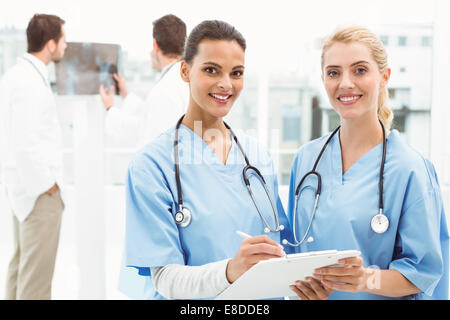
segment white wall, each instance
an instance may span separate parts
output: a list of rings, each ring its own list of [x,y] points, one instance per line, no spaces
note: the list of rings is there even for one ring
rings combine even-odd
[[[79,228],[87,227],[79,224],[74,202],[74,189],[71,185],[66,188],[68,201],[63,216],[59,247],[56,261],[52,292],[53,299],[87,299],[87,297],[80,297],[80,261],[78,253],[77,233]],[[105,299],[129,299],[117,290],[118,278],[124,240],[124,230],[125,213],[124,191],[123,187],[117,187],[107,186],[105,190],[105,217],[104,221],[105,235],[105,291]],[[7,267],[12,254],[13,237],[12,232],[12,217],[6,200],[1,192],[0,199],[0,300],[4,298]]]
[[[450,72],[450,22],[446,14],[450,11],[450,2],[445,0],[436,0],[436,13],[434,31],[435,38],[433,52],[433,85],[432,98],[433,102],[431,116],[431,139],[430,143],[431,149],[431,158],[436,167],[440,182],[447,211],[447,221],[450,226],[450,189],[450,124],[450,114],[449,109],[450,95],[448,75]]]

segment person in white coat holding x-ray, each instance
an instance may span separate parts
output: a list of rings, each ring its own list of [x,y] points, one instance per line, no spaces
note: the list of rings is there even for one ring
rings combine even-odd
[[[148,143],[170,127],[187,109],[189,93],[187,84],[182,81],[180,74],[180,59],[183,53],[186,36],[186,26],[184,22],[174,15],[170,14],[164,16],[153,22],[153,48],[151,52],[152,68],[160,73],[159,78],[148,94],[144,101],[132,92],[128,92],[126,82],[122,76],[116,74],[112,75],[118,84],[119,93],[123,100],[123,106],[120,108],[115,106],[114,97],[115,91],[114,87],[106,88],[102,85],[99,91],[104,107],[108,111],[105,121],[105,132],[126,141],[137,142],[137,147],[141,147]]]
[[[160,73],[159,79],[149,92],[145,100],[143,100],[133,93],[128,91],[125,79],[115,73],[114,77],[118,84],[119,93],[124,101],[122,107],[117,107],[114,100],[114,87],[108,88],[101,86],[99,92],[106,110],[105,129],[106,133],[134,145],[138,149],[149,143],[172,126],[186,111],[189,100],[189,85],[183,81],[180,74],[181,58],[183,54],[186,37],[186,24],[176,16],[170,14],[164,16],[153,22],[153,48],[151,52],[152,68]],[[146,282],[139,276],[125,267],[123,260],[119,278],[119,290],[131,298],[138,299],[145,298],[147,294],[144,290]]]

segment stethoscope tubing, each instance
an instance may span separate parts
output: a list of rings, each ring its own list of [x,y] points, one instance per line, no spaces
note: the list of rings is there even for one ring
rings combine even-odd
[[[26,57],[22,57],[22,59],[28,62],[36,71],[39,75],[43,81],[45,85],[45,86],[50,88],[50,85],[47,80],[44,76],[39,70],[34,63],[27,58]]]
[[[260,217],[263,221],[266,227],[265,230],[266,233],[271,232],[276,232],[280,231],[280,225],[279,221],[278,212],[275,206],[272,198],[265,182],[261,181],[263,182],[261,182],[264,188],[266,194],[270,201],[271,206],[273,212],[277,212],[277,213],[278,214],[274,215],[277,228],[275,229],[271,228],[269,224],[262,214],[260,209],[257,203],[251,188],[250,184],[246,184],[247,189],[255,206]],[[256,176],[260,179],[262,178],[258,175]]]
[[[244,158],[246,165],[242,172],[242,176],[247,189],[260,217],[265,225],[265,232],[278,232],[284,229],[284,226],[280,224],[278,211],[273,199],[270,195],[266,182],[260,171],[255,167],[251,165],[245,152],[236,136],[230,126],[224,122],[225,127],[229,130],[232,138],[235,142]],[[264,188],[266,194],[269,199],[273,212],[276,225],[275,229],[271,227],[263,215],[257,203],[253,193],[247,173],[250,170],[254,171],[256,176],[260,181]],[[178,150],[179,140],[179,132],[178,132],[185,115],[183,115],[178,121],[175,128],[175,134],[173,146],[174,146],[174,163],[178,202],[178,209],[177,214],[181,213],[183,216],[185,211],[183,205],[182,186],[181,186],[179,154]],[[182,222],[176,221],[178,225],[182,225]],[[184,224],[186,227],[188,224]]]
[[[282,240],[284,244],[289,244],[290,246],[297,247],[304,243],[306,239],[309,234],[317,209],[319,199],[321,192],[322,181],[321,176],[316,170],[316,169],[321,158],[330,141],[339,130],[341,126],[338,126],[332,133],[325,143],[320,152],[315,162],[312,170],[304,175],[298,184],[295,191],[295,201],[293,215],[293,229],[294,243],[291,243],[286,240]],[[299,197],[302,185],[306,178],[311,175],[315,175],[318,179],[314,205],[310,220],[307,228],[304,235],[300,241],[297,240],[296,231],[296,220]],[[377,215],[383,216],[383,185],[384,181],[383,177],[384,173],[384,168],[386,156],[386,137],[385,128],[381,120],[378,120],[382,128],[383,138],[383,145],[382,158],[380,166],[379,181],[379,214]]]
[[[178,202],[178,211],[182,211],[183,207],[183,203],[182,190],[180,175],[179,162],[179,156],[178,149],[179,139],[179,135],[178,128],[179,128],[184,117],[184,114],[178,121],[176,125],[175,135],[174,142],[174,150],[175,174],[177,190]]]

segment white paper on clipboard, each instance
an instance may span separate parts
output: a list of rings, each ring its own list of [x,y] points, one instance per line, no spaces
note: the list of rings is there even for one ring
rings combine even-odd
[[[298,280],[304,280],[305,277],[312,276],[315,269],[327,266],[337,265],[340,259],[359,256],[361,251],[353,250],[338,251],[336,250],[327,250],[287,255],[284,257],[271,259],[259,262],[251,268],[220,294],[215,298],[218,300],[246,300],[276,298],[295,295],[288,285],[294,284]]]

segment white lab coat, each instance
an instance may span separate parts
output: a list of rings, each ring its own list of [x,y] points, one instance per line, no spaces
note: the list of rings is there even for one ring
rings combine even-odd
[[[61,190],[61,196],[64,197],[64,193],[62,181],[62,134],[56,111],[56,103],[48,79],[48,69],[42,61],[28,53],[17,59],[17,64],[5,73],[0,83],[0,162],[2,169],[2,179],[11,208],[19,221],[25,220],[33,208],[38,197],[57,183]]]
[[[189,89],[188,84],[181,79],[180,72],[181,62],[175,62],[165,68],[162,72],[160,78],[150,91],[144,102],[134,93],[129,93],[125,99],[122,108],[112,106],[107,113],[105,124],[106,133],[126,141],[137,142],[137,147],[140,148],[147,144],[171,127],[175,125],[177,121],[185,112],[187,108],[189,99]]]

